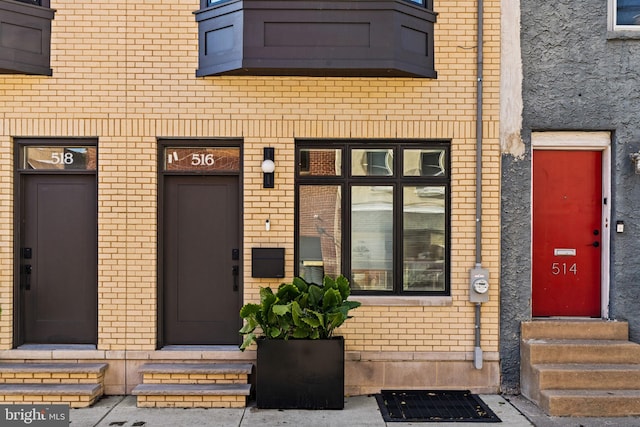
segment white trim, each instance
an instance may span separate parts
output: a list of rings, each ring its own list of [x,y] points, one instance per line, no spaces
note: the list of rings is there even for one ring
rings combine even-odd
[[[552,132],[532,132],[531,137],[532,149],[557,150],[581,150],[602,151],[602,198],[607,202],[602,204],[601,245],[602,249],[601,256],[601,318],[609,318],[610,265],[611,213],[611,179],[612,175],[611,164],[611,132],[605,131],[584,132],[578,131],[554,131]],[[533,243],[533,178],[531,180],[531,242]],[[533,177],[533,156],[531,156],[531,168]],[[531,243],[531,259],[533,262],[533,245]]]
[[[543,148],[547,149],[566,150],[574,149],[589,150],[596,148],[600,148],[604,149],[610,146],[611,138],[611,132],[605,131],[588,132],[572,131],[555,131],[551,132],[532,132],[531,139],[533,149]]]

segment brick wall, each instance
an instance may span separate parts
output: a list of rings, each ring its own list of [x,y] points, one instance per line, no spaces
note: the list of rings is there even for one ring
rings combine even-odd
[[[451,301],[444,304],[367,305],[355,311],[355,317],[343,329],[349,351],[394,352],[473,352],[474,308],[468,301],[468,270],[475,265],[475,167],[476,5],[472,2],[436,2],[435,10],[439,13],[435,33],[437,79],[258,77],[195,77],[198,53],[197,26],[192,12],[200,7],[198,0],[162,0],[154,2],[113,1],[96,4],[78,0],[51,1],[51,7],[57,10],[53,24],[51,77],[0,75],[0,308],[0,349],[12,348],[13,308],[13,138],[28,136],[51,137],[96,137],[98,141],[99,307],[99,350],[152,350],[156,349],[157,138],[242,138],[244,154],[244,275],[245,300],[256,299],[259,285],[274,285],[277,281],[250,278],[250,248],[256,246],[275,245],[286,248],[286,274],[293,272],[294,194],[294,138],[443,138],[452,140],[452,182]],[[483,305],[482,345],[486,351],[498,351],[499,183],[499,145],[498,136],[500,1],[485,0],[483,198],[483,266],[491,270],[490,302]],[[260,167],[263,146],[276,146],[277,166],[274,189],[263,189]],[[264,218],[271,218],[271,232],[264,231]]]

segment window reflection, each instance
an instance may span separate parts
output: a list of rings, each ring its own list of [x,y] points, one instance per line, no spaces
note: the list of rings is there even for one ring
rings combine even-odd
[[[351,237],[352,273],[352,285],[353,289],[370,290],[393,290],[393,186],[356,186],[352,188],[351,207],[352,229]]]
[[[445,150],[427,149],[406,149],[403,153],[403,176],[443,176],[446,174],[445,163]]]
[[[299,268],[300,276],[311,283],[321,284],[325,274],[335,277],[341,274],[341,232],[342,228],[341,213],[341,187],[337,185],[301,185],[299,195],[299,260],[300,264]]]
[[[341,176],[342,172],[342,153],[340,149],[301,149],[299,153],[299,172],[301,175],[314,176]]]
[[[352,168],[351,170],[352,176],[393,176],[393,149],[352,149]]]
[[[445,291],[445,286],[445,186],[428,186],[422,187],[408,186],[403,189],[403,289],[409,291]]]

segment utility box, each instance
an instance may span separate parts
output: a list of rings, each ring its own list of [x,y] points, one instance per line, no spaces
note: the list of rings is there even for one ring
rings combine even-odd
[[[257,278],[283,278],[285,275],[285,248],[252,248],[252,277]]]
[[[477,267],[470,270],[470,302],[477,303],[488,302],[489,278],[489,274],[488,270],[478,267]]]

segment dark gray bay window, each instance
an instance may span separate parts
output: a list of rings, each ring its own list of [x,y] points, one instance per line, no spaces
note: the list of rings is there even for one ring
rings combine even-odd
[[[0,0],[0,74],[20,74],[51,75],[52,71],[50,66],[51,52],[51,23],[54,17],[54,10],[49,8],[50,0]]]
[[[233,75],[269,75],[371,77],[438,77],[434,68],[434,24],[436,20],[432,0],[230,0],[219,1],[202,0],[200,10],[195,12],[199,36],[199,64],[196,76]]]
[[[449,155],[450,146],[449,142],[401,141],[358,141],[338,143],[321,141],[299,141],[296,150],[297,161],[296,180],[296,273],[311,282],[319,283],[325,274],[333,276],[344,274],[350,278],[353,292],[357,294],[416,294],[449,295],[450,178]]]

